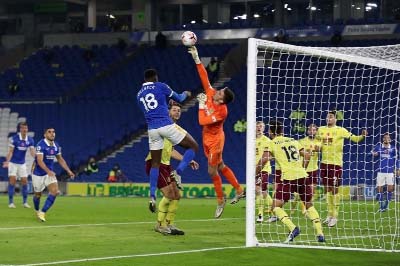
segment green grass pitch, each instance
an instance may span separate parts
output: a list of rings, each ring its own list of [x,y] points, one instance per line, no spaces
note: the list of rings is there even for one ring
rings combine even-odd
[[[216,203],[214,199],[182,199],[177,216],[177,226],[185,231],[185,236],[164,236],[153,231],[156,215],[147,211],[147,198],[101,198],[59,197],[46,216],[48,222],[42,223],[37,220],[32,209],[23,209],[19,195],[15,200],[18,209],[8,209],[6,196],[0,196],[0,265],[68,265],[72,266],[105,265],[221,265],[308,265],[360,265],[383,266],[400,265],[400,253],[386,252],[371,252],[269,247],[245,248],[245,201],[233,206],[227,206],[221,220],[212,219]],[[351,214],[348,206],[343,208],[346,219],[350,219],[352,214],[362,221],[357,222],[357,230],[352,230],[348,220],[340,229],[326,229],[327,245],[333,246],[341,244],[350,247],[381,246],[389,240],[385,238],[363,236],[363,232],[375,236],[383,232],[395,235],[387,237],[398,241],[399,221],[390,221],[399,210],[395,210],[382,214],[374,214],[375,205],[370,204],[354,205]],[[284,240],[286,230],[280,223],[257,225],[257,236],[277,243]],[[311,223],[306,221],[299,212],[292,217],[300,226],[302,233],[295,242],[304,245],[316,244]],[[324,208],[322,203],[316,202],[317,209]],[[266,231],[277,232],[272,234]]]

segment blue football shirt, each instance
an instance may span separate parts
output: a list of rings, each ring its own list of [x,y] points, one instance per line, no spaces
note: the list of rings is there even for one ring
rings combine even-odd
[[[382,173],[394,173],[394,170],[396,166],[396,150],[394,146],[392,145],[387,146],[389,147],[385,147],[383,144],[379,143],[374,147],[373,152],[377,152],[380,160],[379,161],[379,166],[378,171]]]
[[[36,147],[36,154],[42,154],[43,156],[43,161],[46,166],[51,170],[53,171],[54,162],[56,158],[56,155],[60,155],[61,153],[61,148],[57,142],[53,142],[53,145],[50,145],[48,141],[45,139],[41,139],[43,140],[39,141]],[[33,173],[34,175],[41,176],[47,175],[47,173],[39,166],[37,162],[37,157],[35,160],[35,167]]]
[[[10,142],[9,146],[14,148],[10,162],[17,164],[24,164],[25,162],[26,152],[30,147],[34,147],[34,141],[32,137],[30,137],[26,136],[24,140],[22,137],[20,133],[19,133],[14,135],[14,136],[10,138]]]
[[[167,84],[160,82],[145,82],[137,94],[137,102],[143,112],[145,116],[146,121],[148,125],[148,129],[156,129],[168,125],[173,124],[173,120],[169,117],[168,104],[167,102],[168,98],[172,96],[174,92]]]

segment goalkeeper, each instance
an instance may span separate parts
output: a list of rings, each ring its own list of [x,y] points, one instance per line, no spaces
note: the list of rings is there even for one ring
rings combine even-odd
[[[326,118],[327,126],[320,126],[317,132],[317,139],[321,141],[321,154],[320,175],[325,189],[328,212],[328,217],[322,222],[330,227],[334,227],[337,223],[337,219],[339,208],[340,194],[338,194],[338,189],[342,184],[342,176],[343,154],[344,139],[349,139],[354,142],[359,142],[365,139],[368,133],[365,129],[362,131],[362,135],[358,136],[354,135],[344,128],[336,125],[336,111],[329,111]]]
[[[202,134],[203,138],[203,146],[205,154],[208,160],[208,172],[213,182],[217,196],[218,203],[215,213],[215,218],[219,218],[222,214],[226,203],[222,187],[222,182],[219,171],[236,190],[236,196],[231,200],[230,204],[236,204],[240,199],[245,197],[245,192],[239,183],[234,173],[224,162],[222,156],[225,139],[223,128],[224,122],[228,114],[227,104],[233,101],[234,97],[233,91],[226,87],[222,89],[218,90],[211,87],[206,70],[200,60],[196,47],[194,46],[189,48],[189,52],[192,56],[197,68],[205,94],[198,94],[199,106],[199,110],[198,115],[199,123],[203,128]]]
[[[155,227],[155,231],[166,235],[170,234],[173,235],[184,235],[184,231],[176,227],[174,224],[175,217],[181,195],[177,185],[181,181],[176,179],[180,176],[175,174],[170,164],[171,157],[176,160],[180,161],[184,158],[179,152],[174,149],[172,143],[168,140],[164,138],[164,147],[162,151],[160,169],[157,183],[157,187],[161,190],[163,197],[159,204],[158,210],[157,223]],[[169,104],[169,114],[175,124],[180,119],[181,113],[181,105],[171,100]],[[151,153],[149,153],[145,160],[146,173],[149,177],[151,166]],[[191,168],[195,170],[199,169],[199,164],[193,160],[190,163]],[[150,204],[150,211],[154,212],[156,211],[155,204]],[[180,128],[177,124],[176,127]]]

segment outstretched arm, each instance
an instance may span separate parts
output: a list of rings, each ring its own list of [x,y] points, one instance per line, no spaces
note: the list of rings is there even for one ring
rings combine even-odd
[[[351,141],[354,142],[358,143],[359,142],[363,140],[364,140],[368,133],[367,130],[363,129],[362,132],[362,134],[360,135],[351,135],[350,138]]]
[[[191,92],[187,91],[182,92],[184,93],[179,94],[174,91],[173,90],[170,96],[170,98],[177,102],[181,103],[191,96]]]
[[[211,87],[208,76],[207,71],[204,66],[201,62],[199,58],[199,56],[197,50],[195,46],[191,46],[193,47],[190,47],[188,52],[192,55],[193,60],[195,61],[197,70],[201,80],[202,86],[206,94],[211,90],[215,90]]]

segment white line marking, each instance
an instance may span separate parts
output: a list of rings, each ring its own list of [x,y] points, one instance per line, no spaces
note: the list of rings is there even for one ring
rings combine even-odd
[[[28,226],[14,227],[10,227],[0,228],[0,231],[16,230],[33,229],[38,229],[59,228],[77,227],[98,226],[119,225],[127,225],[146,224],[150,224],[157,223],[154,221],[147,221],[143,222],[130,222],[104,223],[82,224],[59,225],[53,225],[45,226],[47,225],[39,226]],[[184,220],[177,220],[177,222],[214,222],[219,221],[240,220],[244,220],[244,218],[223,218],[219,219],[206,219]]]
[[[388,234],[384,235],[382,234],[380,235],[367,235],[345,236],[341,237],[329,238],[325,239],[328,241],[331,240],[343,240],[347,239],[364,238],[380,238],[388,236],[396,236],[396,234]],[[317,241],[315,240],[311,241],[307,240],[304,240],[300,241],[296,241],[296,243],[313,243]]]
[[[97,261],[105,260],[120,259],[126,258],[147,257],[157,256],[170,255],[181,254],[196,253],[210,251],[214,251],[230,249],[240,249],[247,248],[244,246],[238,246],[234,247],[221,247],[201,249],[193,250],[179,251],[169,252],[157,253],[141,254],[123,255],[119,256],[101,257],[96,258],[76,259],[72,260],[58,261],[38,263],[24,264],[12,265],[4,264],[0,264],[0,266],[37,266],[48,265],[65,264],[82,262]]]

